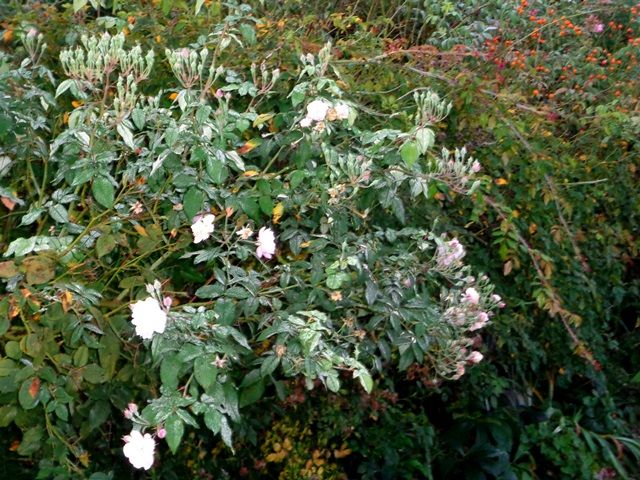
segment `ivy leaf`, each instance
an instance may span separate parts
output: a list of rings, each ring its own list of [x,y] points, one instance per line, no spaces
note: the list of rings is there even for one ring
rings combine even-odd
[[[115,190],[112,184],[108,179],[103,176],[100,176],[94,180],[92,187],[92,192],[95,199],[99,204],[106,208],[112,208],[114,203],[115,197]]]

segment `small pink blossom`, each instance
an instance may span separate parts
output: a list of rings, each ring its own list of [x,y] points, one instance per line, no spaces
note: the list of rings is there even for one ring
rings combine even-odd
[[[131,419],[138,412],[138,408],[137,404],[133,403],[129,403],[127,407],[123,412],[126,419]]]
[[[159,427],[157,428],[156,434],[159,439],[163,439],[165,438],[167,433],[165,428]]]
[[[471,287],[466,289],[463,297],[463,301],[473,305],[477,305],[479,302],[480,296],[478,292],[475,288]]]
[[[476,173],[480,171],[481,170],[481,166],[479,162],[476,160],[474,160],[473,164],[472,162],[471,171],[474,173]]]
[[[462,377],[465,373],[465,369],[464,365],[460,363],[456,365],[456,373],[452,378],[453,380],[457,380]]]
[[[477,315],[478,320],[469,327],[469,331],[475,331],[484,328],[488,322],[489,318],[488,314],[485,312],[479,312],[478,317]]]
[[[166,295],[163,299],[163,306],[167,309],[169,309],[172,305],[173,301],[171,297],[167,296]]]
[[[222,98],[224,95],[224,93],[222,89],[218,88],[215,93],[215,97],[218,98]]]
[[[484,357],[481,353],[477,351],[473,351],[467,358],[468,362],[476,364],[480,362]]]

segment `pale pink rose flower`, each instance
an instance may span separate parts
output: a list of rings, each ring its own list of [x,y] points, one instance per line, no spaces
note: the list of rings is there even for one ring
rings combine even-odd
[[[468,362],[476,364],[480,362],[484,357],[481,353],[477,351],[473,351],[467,358]]]
[[[258,258],[262,258],[271,259],[275,253],[276,248],[275,241],[275,236],[274,232],[270,228],[262,227],[259,231],[258,236],[256,254]]]
[[[473,305],[477,305],[479,302],[480,296],[476,289],[472,287],[466,289],[462,300]]]

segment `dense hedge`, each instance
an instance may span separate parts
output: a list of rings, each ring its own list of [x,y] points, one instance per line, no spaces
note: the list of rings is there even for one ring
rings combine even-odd
[[[149,478],[636,478],[640,476],[638,314],[638,214],[640,4],[629,2],[317,2],[240,5],[213,1],[78,2],[5,2],[0,59],[0,191],[3,218],[0,317],[0,423],[3,427],[3,478],[133,478],[138,475],[123,454],[123,436],[137,429],[152,435],[156,450],[135,458],[153,462]]]

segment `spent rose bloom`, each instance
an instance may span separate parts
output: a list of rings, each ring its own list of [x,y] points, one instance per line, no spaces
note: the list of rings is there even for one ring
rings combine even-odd
[[[253,234],[253,230],[248,226],[245,225],[245,226],[236,232],[236,233],[241,239],[246,240],[250,238]]]
[[[136,334],[145,339],[151,339],[154,333],[163,333],[166,327],[167,315],[156,299],[151,296],[143,300],[138,301],[130,305],[132,313],[132,322],[136,329]]]
[[[447,267],[452,264],[456,262],[465,256],[466,253],[463,245],[455,238],[450,241],[444,244],[439,246],[437,252],[437,261],[440,266]]]
[[[467,358],[467,361],[471,363],[479,363],[484,358],[482,354],[483,353],[481,353],[477,351],[473,351]]]
[[[194,243],[199,243],[209,238],[211,234],[214,230],[214,226],[215,216],[211,214],[207,214],[197,219],[191,227],[194,238]]]
[[[318,122],[325,120],[327,114],[330,107],[330,104],[323,100],[315,100],[307,105],[307,113],[306,118]]]
[[[488,322],[489,318],[488,314],[485,312],[479,312],[477,318],[479,319],[469,327],[469,331],[475,331],[484,328]]]
[[[343,120],[348,119],[350,111],[349,105],[342,103],[338,104],[334,108],[336,114],[336,118],[339,120]]]
[[[471,287],[466,289],[462,300],[473,305],[477,305],[479,302],[480,296],[478,292],[475,288]]]
[[[259,231],[258,236],[256,254],[259,259],[263,257],[270,260],[273,256],[276,248],[275,243],[275,236],[274,232],[270,228],[262,227]]]
[[[154,461],[155,442],[149,433],[142,435],[141,431],[132,430],[130,434],[124,437],[125,444],[123,449],[124,454],[135,468],[142,468],[146,470],[150,469]]]

